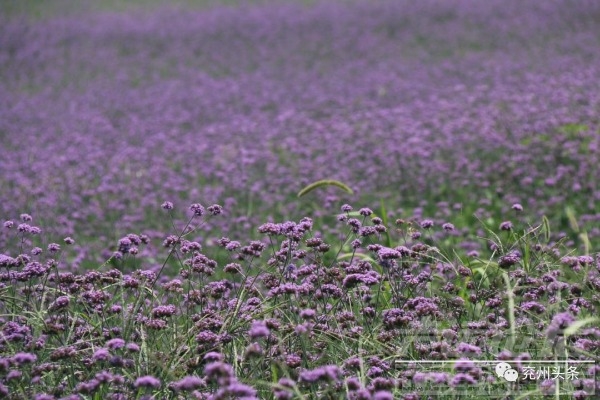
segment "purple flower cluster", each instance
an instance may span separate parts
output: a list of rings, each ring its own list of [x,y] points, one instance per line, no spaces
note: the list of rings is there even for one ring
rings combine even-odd
[[[341,371],[338,366],[332,365],[321,367],[310,370],[304,371],[300,373],[300,381],[307,383],[313,383],[333,381],[338,381],[341,375]]]
[[[484,6],[471,0],[376,1],[316,1],[307,6],[289,2],[184,10],[166,7],[157,12],[83,13],[36,19],[0,15],[0,184],[6,197],[0,204],[0,287],[0,397],[44,399],[108,398],[289,399],[307,397],[366,399],[419,398],[414,386],[456,391],[490,383],[492,376],[469,357],[509,361],[513,353],[501,350],[508,331],[529,332],[535,340],[517,360],[525,361],[568,344],[573,357],[582,358],[599,350],[600,332],[577,321],[599,313],[600,258],[592,252],[600,245],[599,189],[594,183],[600,172],[599,106],[600,63],[597,2],[490,0]],[[405,360],[447,361],[450,367],[444,372],[420,371]],[[298,190],[324,178],[348,184],[354,192],[327,183],[297,196]],[[563,343],[559,340],[570,325],[578,328]],[[581,380],[577,397],[591,385]],[[370,207],[352,207],[352,198]]]
[[[133,223],[140,223],[158,206],[173,212],[175,204],[190,204],[193,216],[216,216],[224,211],[220,205],[203,206],[195,199],[223,199],[229,217],[208,226],[228,233],[260,224],[264,215],[296,217],[296,206],[286,201],[289,194],[335,170],[332,177],[347,183],[357,191],[393,202],[394,212],[400,213],[397,197],[419,219],[418,228],[432,229],[469,201],[480,218],[495,217],[488,204],[496,196],[505,211],[526,209],[561,220],[556,210],[573,203],[580,227],[589,226],[588,237],[594,242],[600,235],[594,203],[600,194],[591,177],[598,176],[597,118],[599,77],[595,16],[599,6],[594,2],[555,1],[541,6],[535,1],[494,1],[483,7],[464,0],[441,4],[436,0],[423,0],[416,6],[404,0],[357,3],[350,7],[340,2],[317,2],[308,8],[292,3],[235,8],[217,7],[210,10],[164,10],[160,13],[90,14],[34,22],[4,17],[1,22],[0,91],[5,94],[0,110],[3,154],[1,184],[10,191],[10,200],[0,203],[0,216],[15,216],[3,226],[29,236],[40,232],[32,223],[43,210],[52,221],[52,231],[67,239],[77,231],[77,246],[72,251],[106,261],[110,245],[97,237],[125,231]],[[335,192],[315,194],[324,205],[342,199]],[[152,229],[167,230],[170,219],[153,221]],[[357,212],[359,219],[373,217],[371,209],[364,207]],[[436,210],[430,219],[421,217],[423,209]],[[253,216],[242,204],[252,198]],[[158,254],[153,245],[146,250],[150,257]],[[45,143],[39,152],[31,143]]]

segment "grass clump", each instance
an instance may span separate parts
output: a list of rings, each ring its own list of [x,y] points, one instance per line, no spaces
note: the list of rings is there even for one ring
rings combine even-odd
[[[504,396],[518,389],[530,398],[571,393],[582,399],[593,393],[600,333],[597,316],[599,300],[600,276],[597,259],[589,255],[577,256],[561,245],[547,243],[549,225],[515,226],[507,222],[496,229],[487,229],[488,254],[467,254],[442,240],[437,242],[435,230],[449,237],[454,228],[449,222],[439,228],[430,220],[399,220],[389,227],[367,207],[354,212],[348,204],[337,217],[339,237],[321,235],[312,218],[264,224],[257,229],[264,239],[243,243],[222,236],[212,247],[187,239],[212,218],[220,218],[222,207],[193,204],[181,230],[164,236],[165,262],[153,265],[139,255],[149,237],[132,233],[121,239],[111,261],[93,271],[69,272],[60,261],[76,241],[67,237],[64,244],[51,243],[43,250],[33,244],[43,235],[26,214],[21,224],[4,224],[17,239],[1,256],[1,394],[10,399],[241,398],[305,399],[314,398],[418,398],[427,394],[452,398],[463,396]],[[535,362],[554,363],[552,368],[578,368],[578,379],[560,381],[522,379],[513,384],[495,378],[494,366],[505,359],[522,374]],[[216,262],[212,254],[227,253],[228,261]],[[171,203],[162,205],[177,226]],[[171,268],[168,259],[176,260],[177,269]]]

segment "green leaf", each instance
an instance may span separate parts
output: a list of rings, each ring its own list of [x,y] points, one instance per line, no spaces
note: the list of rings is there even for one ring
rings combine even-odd
[[[573,209],[569,206],[568,206],[566,207],[565,208],[565,212],[569,222],[569,224],[571,228],[575,233],[579,233],[580,232],[579,227],[575,213]]]
[[[545,215],[542,217],[543,225],[543,229],[545,241],[547,244],[550,240],[551,232],[550,228],[550,224],[548,219]]]
[[[380,207],[381,217],[383,224],[387,227],[388,222],[387,217],[387,212],[384,203],[383,199],[380,199]]]
[[[579,237],[582,242],[583,242],[584,248],[584,253],[585,255],[589,255],[590,249],[591,244],[587,232],[584,231],[579,234]]]
[[[382,222],[385,227],[388,228],[388,224],[387,213],[384,203],[383,199],[380,199],[380,210]],[[392,247],[391,238],[389,233],[389,229],[384,232],[385,241],[385,245],[388,247]]]
[[[301,197],[309,193],[318,188],[325,186],[334,186],[340,188],[350,194],[354,194],[351,188],[345,184],[339,181],[335,180],[319,180],[308,185],[298,192],[297,197]]]
[[[510,283],[510,279],[507,273],[505,272],[501,275],[503,276],[506,288],[506,293],[508,301],[508,315],[510,334],[509,342],[507,344],[507,349],[512,351],[512,348],[515,343],[516,335],[515,309],[515,295]]]
[[[576,321],[567,327],[564,331],[564,336],[566,337],[571,336],[575,334],[584,326],[597,321],[600,321],[600,319],[596,317],[589,317],[584,319]]]

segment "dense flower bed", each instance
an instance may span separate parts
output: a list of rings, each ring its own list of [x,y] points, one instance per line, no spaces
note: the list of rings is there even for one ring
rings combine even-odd
[[[168,226],[150,217],[155,207],[167,198],[183,206],[199,199],[224,203],[230,216],[215,228],[245,233],[268,218],[300,217],[316,208],[333,215],[336,201],[356,201],[376,207],[382,198],[395,215],[444,219],[447,214],[498,218],[516,202],[538,217],[545,214],[567,231],[565,206],[571,207],[580,226],[596,244],[600,234],[595,204],[600,198],[597,182],[600,140],[598,134],[599,88],[597,2],[482,2],[463,0],[450,2],[422,1],[418,5],[402,1],[266,5],[204,10],[88,14],[30,22],[8,18],[0,27],[0,132],[3,199],[0,214],[12,218],[24,211],[48,220],[47,228],[62,236],[77,234],[82,259],[106,260],[106,243],[141,226],[163,232]],[[317,195],[314,204],[293,200],[294,194],[311,181],[326,178],[339,179],[354,188],[356,196]],[[468,217],[457,229],[470,229],[475,221]]]
[[[204,9],[167,7],[125,12],[83,13],[32,19],[0,14],[0,365],[0,396],[14,399],[249,398],[411,399],[430,396],[507,396],[532,390],[531,397],[560,393],[589,399],[598,388],[600,257],[599,183],[600,169],[600,3],[596,1],[448,0],[323,1],[311,3],[284,2]],[[522,379],[512,385],[500,379],[493,366],[506,360],[524,378],[531,362],[578,363],[578,378],[559,384],[555,379]],[[323,178],[338,183],[298,193]]]
[[[66,237],[63,246],[53,242],[45,249],[28,247],[26,238],[37,231],[25,213],[19,226],[5,226],[21,232],[18,256],[0,255],[1,322],[0,395],[16,399],[144,398],[251,399],[261,398],[404,399],[498,396],[530,392],[532,398],[557,393],[580,399],[592,398],[600,386],[596,380],[600,331],[597,317],[600,300],[600,257],[562,255],[563,247],[548,244],[548,225],[524,231],[514,226],[485,238],[494,247],[494,258],[458,257],[453,247],[437,247],[430,232],[440,229],[449,236],[453,227],[437,228],[429,222],[416,226],[397,221],[392,231],[367,207],[355,212],[345,204],[337,220],[346,237],[340,242],[328,242],[319,235],[312,219],[263,224],[257,229],[265,239],[243,243],[222,236],[215,245],[230,255],[228,264],[221,264],[207,256],[202,244],[186,239],[207,217],[203,206],[192,204],[193,213],[183,230],[165,238],[164,262],[159,269],[135,268],[138,249],[149,242],[146,235],[130,234],[120,239],[116,268],[105,267],[80,274],[60,270],[57,264],[75,242]],[[497,363],[506,361],[522,378],[514,387],[494,373]],[[541,366],[561,370],[564,378],[536,375]],[[169,258],[178,260],[178,275],[169,277],[164,269]],[[390,244],[390,231],[404,236],[394,245]],[[207,209],[221,211],[215,204]]]

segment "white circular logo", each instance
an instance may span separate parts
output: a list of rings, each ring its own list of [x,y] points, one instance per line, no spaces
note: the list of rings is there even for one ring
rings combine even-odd
[[[496,375],[500,378],[504,378],[506,381],[511,382],[516,382],[518,378],[518,372],[512,368],[509,364],[505,362],[501,362],[496,365],[495,369]]]
[[[506,362],[502,362],[498,364],[497,364],[495,368],[495,370],[496,374],[499,378],[504,376],[504,373],[508,370],[513,368]]]
[[[510,370],[505,371],[504,375],[503,375],[507,382],[516,382],[518,378],[518,373],[517,371],[513,369],[508,369]]]

